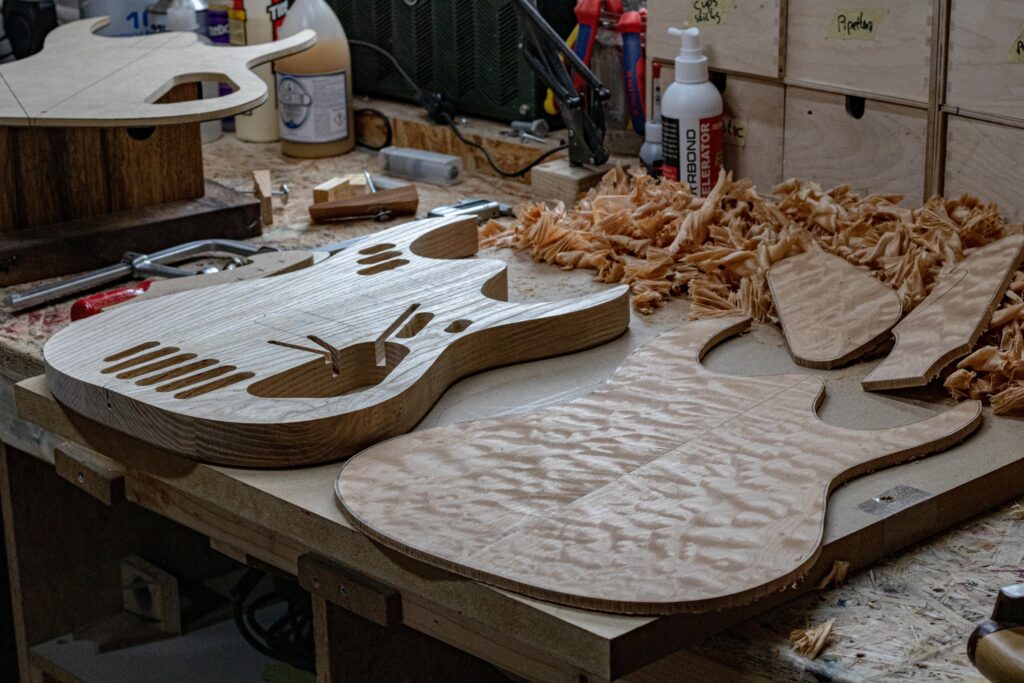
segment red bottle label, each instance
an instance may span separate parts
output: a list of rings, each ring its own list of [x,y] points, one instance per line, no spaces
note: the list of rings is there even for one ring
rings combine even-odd
[[[678,181],[685,180],[697,196],[706,196],[714,186],[723,165],[723,122],[721,114],[711,117],[697,120],[694,125],[681,125],[678,119],[664,117],[662,122],[664,163],[663,168],[663,177]]]

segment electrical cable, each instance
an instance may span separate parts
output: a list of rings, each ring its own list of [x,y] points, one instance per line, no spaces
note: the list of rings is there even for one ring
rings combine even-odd
[[[350,44],[374,50],[381,54],[391,62],[402,77],[411,87],[418,94],[420,90],[419,85],[412,79],[399,63],[396,57],[389,52],[374,44],[360,40],[350,39],[349,42]]]
[[[249,597],[264,575],[261,571],[249,567],[232,590],[233,617],[239,631],[248,644],[260,653],[304,670],[313,671],[315,667],[315,655],[313,650],[312,619],[308,596],[291,585],[275,579],[274,590],[249,601]],[[268,627],[264,627],[257,618],[256,612],[266,607],[279,603],[283,599],[286,604],[286,613]]]
[[[462,143],[480,151],[491,168],[502,177],[511,178],[521,177],[554,154],[568,148],[568,144],[564,143],[545,152],[525,166],[514,171],[507,171],[499,167],[491,156],[489,150],[482,145],[466,138],[458,128],[450,111],[451,106],[440,93],[430,93],[420,88],[402,67],[395,56],[377,45],[363,41],[350,39],[348,43],[374,50],[388,59],[415,93],[417,99],[426,108],[433,119],[448,126]],[[381,112],[370,110],[374,113],[386,118]],[[381,149],[362,144],[370,149]],[[388,129],[389,142],[391,130],[389,124]]]
[[[564,143],[545,152],[525,166],[515,171],[507,171],[497,166],[486,147],[476,142],[469,140],[463,136],[454,121],[449,118],[448,125],[460,141],[469,146],[479,150],[484,156],[491,168],[500,175],[507,178],[513,178],[520,177],[528,173],[535,167],[554,154],[568,148],[568,144]]]

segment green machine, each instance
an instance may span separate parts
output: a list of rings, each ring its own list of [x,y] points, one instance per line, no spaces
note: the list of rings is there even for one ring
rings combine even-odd
[[[327,0],[341,21],[349,39],[371,43],[392,54],[421,89],[442,93],[459,113],[505,121],[545,118],[543,107],[546,90],[539,82],[519,50],[521,36],[516,13],[510,0]],[[416,95],[387,58],[368,48],[353,44],[351,48],[355,92],[413,101]],[[536,7],[561,36],[568,36],[576,22],[573,12],[574,0],[538,0]]]

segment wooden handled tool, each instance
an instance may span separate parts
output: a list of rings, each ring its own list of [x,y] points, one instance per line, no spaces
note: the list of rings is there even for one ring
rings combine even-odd
[[[385,220],[401,215],[414,215],[418,209],[419,197],[415,185],[409,184],[394,189],[384,190],[324,203],[312,204],[309,208],[310,217],[316,222],[321,222],[370,218]]]
[[[968,656],[979,672],[994,683],[1019,683],[1024,680],[1024,584],[1017,584],[1000,589],[991,619],[983,623],[972,632],[968,644]]]

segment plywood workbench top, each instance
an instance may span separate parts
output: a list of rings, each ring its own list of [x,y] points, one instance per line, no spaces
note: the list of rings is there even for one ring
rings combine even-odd
[[[965,641],[973,626],[988,615],[997,587],[1024,580],[1024,522],[1004,506],[874,567],[851,575],[848,585],[809,595],[719,635],[694,650],[681,651],[625,677],[625,681],[670,680],[684,672],[710,680],[816,680],[816,676],[846,680],[972,680],[978,676],[966,659]],[[374,156],[360,151],[334,160],[300,161],[280,157],[278,145],[247,145],[228,135],[204,148],[207,177],[235,187],[247,186],[250,169],[270,168],[275,184],[288,181],[293,195],[285,208],[275,201],[275,226],[265,232],[264,241],[281,247],[309,248],[381,228],[373,223],[333,226],[310,226],[306,212],[313,186],[332,176],[375,168]],[[42,373],[41,350],[45,340],[68,322],[68,302],[18,316],[0,315],[0,370],[9,382]],[[506,260],[510,266],[510,293],[512,300],[545,299],[584,293],[597,287],[584,272],[565,272],[531,262],[528,256],[504,250],[486,250],[485,255]],[[452,387],[452,400],[443,399],[423,422],[428,426],[476,417],[464,407],[491,415],[511,410],[498,387],[506,370],[494,371],[491,383],[474,376]],[[509,202],[527,199],[528,186],[469,175],[464,182],[449,189],[420,185],[421,211],[472,194]],[[235,473],[256,489],[284,491],[322,474],[323,504],[317,515],[341,517],[332,500],[336,464],[309,470]],[[818,624],[835,616],[835,643],[813,662],[793,654],[787,640],[790,630]],[[675,302],[651,316],[634,318],[631,344],[685,320],[686,302]],[[575,382],[590,381],[588,386],[559,386],[559,379],[536,369],[532,375],[548,401],[564,401],[604,379],[581,367]],[[768,347],[774,360],[785,372],[814,372],[792,365],[778,330],[760,325],[744,340]],[[861,397],[836,391],[823,406],[821,418],[843,420],[843,411]],[[830,391],[844,382],[854,386],[867,368],[859,364],[845,370],[823,373]],[[26,428],[12,421],[9,384],[0,391],[0,428],[6,435]],[[588,628],[614,630],[615,617],[597,614]],[[588,353],[613,355],[621,350],[603,347]],[[563,609],[551,606],[543,610],[556,615]],[[724,362],[711,353],[708,363]]]

